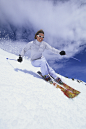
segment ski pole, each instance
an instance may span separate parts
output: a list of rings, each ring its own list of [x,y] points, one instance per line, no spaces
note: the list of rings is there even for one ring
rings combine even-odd
[[[15,59],[5,58],[8,60],[13,60],[18,61]]]
[[[72,57],[70,58],[72,58],[80,62],[82,61],[76,58]]]
[[[8,60],[8,58],[6,58],[8,63],[10,64],[13,69],[15,69],[10,63]]]

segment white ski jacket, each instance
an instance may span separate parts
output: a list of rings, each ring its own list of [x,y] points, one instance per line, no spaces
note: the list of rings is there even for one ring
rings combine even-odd
[[[54,53],[57,54],[60,52],[59,50],[52,47],[50,45],[43,41],[41,42],[39,42],[36,40],[29,42],[23,50],[22,50],[21,54],[22,58],[28,50],[31,50],[31,59],[32,61],[38,59],[42,57],[42,53],[45,49],[49,50]]]

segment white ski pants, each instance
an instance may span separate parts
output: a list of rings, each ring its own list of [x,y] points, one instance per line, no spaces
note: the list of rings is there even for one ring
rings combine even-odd
[[[43,76],[49,74],[55,79],[57,78],[57,74],[55,72],[49,65],[44,57],[40,58],[42,59],[36,59],[38,60],[31,61],[31,64],[35,67],[40,67],[41,68],[41,72]]]

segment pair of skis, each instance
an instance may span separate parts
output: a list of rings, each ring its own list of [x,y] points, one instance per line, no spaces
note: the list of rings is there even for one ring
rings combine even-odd
[[[51,79],[47,81],[51,84],[52,84],[57,88],[61,89],[62,92],[69,98],[73,98],[77,96],[78,94],[79,96],[80,91],[76,90],[73,88],[69,86],[63,82],[59,84],[58,84],[54,81],[53,81],[52,77]],[[39,71],[37,72],[38,74],[39,75],[46,81],[43,77],[41,72]]]

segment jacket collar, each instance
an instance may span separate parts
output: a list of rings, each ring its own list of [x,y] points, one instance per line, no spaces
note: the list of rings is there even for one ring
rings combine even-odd
[[[39,45],[43,42],[38,42],[36,38],[35,43],[37,45]]]

